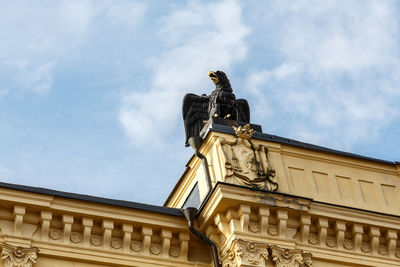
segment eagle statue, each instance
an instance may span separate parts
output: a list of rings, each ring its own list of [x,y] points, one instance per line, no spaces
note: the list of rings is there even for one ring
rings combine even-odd
[[[233,93],[231,85],[225,73],[221,71],[210,71],[208,75],[215,85],[215,90],[208,96],[204,94],[200,96],[190,93],[185,95],[183,99],[183,105],[182,110],[186,136],[185,146],[191,146],[195,149],[199,147],[201,140],[199,135],[204,125],[204,123],[212,117],[233,120],[248,123],[250,122],[250,111],[248,103],[245,99],[237,99]]]

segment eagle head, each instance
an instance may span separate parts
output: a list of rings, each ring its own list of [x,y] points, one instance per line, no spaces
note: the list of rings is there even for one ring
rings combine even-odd
[[[220,71],[210,71],[209,70],[208,75],[210,78],[217,86],[220,85],[220,86],[230,88],[231,86],[229,80],[224,72]]]

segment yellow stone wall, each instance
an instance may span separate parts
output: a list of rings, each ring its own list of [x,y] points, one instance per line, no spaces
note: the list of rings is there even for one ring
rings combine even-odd
[[[195,157],[191,158],[184,173],[166,202],[166,206],[180,209],[197,183],[202,203],[194,226],[216,244],[222,267],[250,266],[255,267],[303,267],[374,266],[379,267],[400,266],[400,219],[399,196],[400,167],[393,164],[293,146],[254,138],[249,141],[240,140],[234,135],[210,131],[200,150],[207,158],[213,189],[209,192],[201,160]],[[81,199],[71,194],[35,193],[29,190],[0,186],[0,246],[3,256],[0,267],[92,267],[133,266],[213,267],[210,247],[189,231],[186,220],[179,211],[163,212],[159,209],[120,205]],[[279,186],[276,192],[246,186],[231,177],[235,167],[226,149],[237,144],[237,152],[248,149],[250,143],[255,148],[254,161],[244,162],[249,165],[258,163],[265,171],[275,170],[275,175],[271,181],[276,181]],[[244,157],[252,156],[245,150]],[[244,161],[241,157],[234,161]]]
[[[290,249],[312,252],[312,266],[400,266],[400,167],[389,163],[304,148],[252,138],[253,147],[262,146],[267,147],[269,164],[276,172],[275,178],[279,185],[277,193],[269,193],[264,191],[247,189],[242,186],[226,184],[229,171],[226,167],[226,159],[220,140],[232,142],[237,138],[233,135],[210,131],[200,151],[207,157],[214,189],[207,197],[208,190],[201,162],[198,158],[194,157],[188,162],[188,168],[166,203],[170,207],[182,207],[194,184],[199,183],[201,201],[206,201],[201,208],[199,217],[200,227],[220,248],[221,256],[232,253],[232,244],[242,239],[255,244],[263,243]],[[257,266],[276,266],[269,257],[269,262]]]
[[[393,164],[387,164],[315,151],[308,149],[302,149],[287,145],[252,139],[253,144],[266,146],[269,150],[268,155],[272,167],[276,172],[276,176],[279,186],[278,192],[311,198],[318,201],[388,214],[400,215],[400,167]],[[231,135],[211,131],[201,151],[207,156],[209,162],[211,179],[214,184],[218,181],[223,181],[226,174],[218,138],[230,139],[235,138]],[[193,157],[189,162],[190,169],[181,185],[180,189],[189,189],[197,182],[199,183],[201,199],[204,199],[208,191],[205,181],[204,173],[199,159]],[[178,190],[180,195],[174,194],[166,205],[173,207],[180,207],[186,199],[190,190]]]
[[[0,188],[0,246],[6,244],[16,247],[20,246],[25,248],[36,247],[40,250],[37,256],[37,263],[33,263],[33,267],[60,266],[88,267],[93,266],[171,266],[178,267],[209,266],[211,261],[209,247],[189,232],[186,220],[181,216],[174,216],[146,210],[142,210],[54,196],[4,188]],[[11,262],[7,256],[2,263]],[[20,267],[30,267],[30,265],[21,265]],[[4,265],[8,267],[16,267],[12,265]]]

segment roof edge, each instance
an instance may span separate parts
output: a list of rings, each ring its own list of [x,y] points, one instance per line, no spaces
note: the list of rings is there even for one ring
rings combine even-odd
[[[180,209],[173,208],[153,205],[136,202],[106,198],[88,195],[67,192],[37,187],[22,185],[0,182],[0,188],[4,188],[39,194],[48,195],[75,200],[85,201],[95,203],[127,208],[145,211],[158,213],[166,215],[176,216],[180,217],[184,217]]]
[[[380,163],[393,165],[400,164],[395,161],[390,161],[374,158],[348,152],[346,152],[329,148],[312,144],[278,136],[261,132],[256,130],[256,132],[252,135],[252,139],[256,139],[260,140],[273,142],[297,147],[321,152],[334,154],[348,157]],[[206,139],[207,135],[212,131],[235,135],[233,128],[229,124],[222,121],[221,120],[214,122],[210,120],[203,129],[200,134],[203,139]]]

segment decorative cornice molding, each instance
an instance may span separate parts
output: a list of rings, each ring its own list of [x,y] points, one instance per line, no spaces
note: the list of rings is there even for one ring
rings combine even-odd
[[[27,248],[13,246],[6,243],[1,243],[0,247],[2,251],[2,259],[5,260],[5,267],[32,267],[32,263],[35,263],[37,258],[37,254],[39,251],[39,249],[35,247]]]
[[[46,250],[46,255],[58,255],[76,249],[74,257],[87,261],[95,257],[105,265],[114,260],[116,252],[125,261],[131,261],[126,257],[134,255],[133,261],[138,260],[143,257],[151,257],[154,265],[161,260],[163,262],[173,261],[184,262],[188,261],[188,256],[193,243],[189,244],[190,236],[186,224],[182,224],[180,218],[167,218],[170,222],[164,225],[166,218],[157,216],[159,214],[148,214],[146,218],[138,216],[138,220],[124,216],[120,209],[114,210],[109,216],[114,215],[115,219],[104,218],[102,214],[103,210],[99,209],[99,213],[94,213],[88,209],[87,213],[79,213],[79,208],[76,213],[64,212],[61,206],[56,206],[58,210],[47,208],[38,212],[37,207],[28,204],[10,207],[1,211],[0,230],[3,235],[0,245],[0,251],[3,257],[3,262],[0,262],[0,267],[33,267],[38,249],[34,248],[27,248],[32,244]],[[27,220],[21,220],[19,216],[24,212],[30,215]],[[194,246],[208,249],[206,245],[195,241]],[[156,260],[154,256],[159,254],[163,257]],[[15,234],[14,228],[18,229],[18,235]],[[14,244],[22,247],[13,247]],[[146,219],[145,224],[141,219]],[[87,205],[81,202],[81,206]],[[137,215],[134,210],[133,216]],[[27,203],[31,199],[27,198]],[[162,249],[158,253],[157,249]],[[97,256],[101,254],[105,257]]]
[[[258,191],[253,191],[247,195],[244,187],[231,186],[225,183],[220,183],[217,188],[218,190],[210,200],[223,199],[219,205],[227,208],[212,214],[208,209],[208,205],[204,208],[202,225],[208,229],[207,236],[215,241],[223,253],[230,245],[231,240],[240,239],[259,241],[265,241],[259,238],[264,238],[266,243],[282,245],[282,240],[288,241],[287,246],[300,248],[309,247],[313,250],[320,249],[329,253],[333,252],[350,255],[356,255],[364,260],[368,260],[372,256],[378,260],[384,260],[398,261],[400,257],[400,228],[393,217],[385,217],[384,215],[351,210],[344,207],[337,207],[321,203],[310,203],[304,202],[294,205],[296,198],[290,196],[271,193],[264,194],[261,198]],[[240,196],[240,200],[235,200],[235,195]],[[261,206],[258,202],[260,198],[263,202]],[[208,213],[214,217],[207,217]]]

